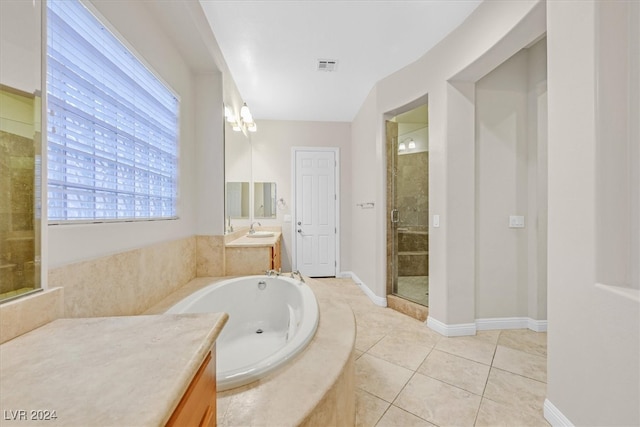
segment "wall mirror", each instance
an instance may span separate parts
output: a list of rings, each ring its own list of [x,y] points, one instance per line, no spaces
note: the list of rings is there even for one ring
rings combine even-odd
[[[276,218],[276,182],[256,182],[254,185],[253,197],[254,214],[254,218]]]
[[[227,209],[226,214],[228,218],[235,219],[248,219],[250,210],[249,207],[250,196],[249,192],[250,192],[249,182],[226,182],[226,203]]]
[[[26,1],[4,1],[0,2],[0,300],[8,300],[40,288],[40,245],[41,217],[39,212],[41,180],[40,168],[42,149],[41,100],[42,78],[41,68],[42,46],[42,4],[40,0]]]
[[[248,225],[248,221],[250,217],[250,183],[252,179],[252,168],[251,145],[250,138],[242,132],[235,132],[229,123],[225,121],[225,132],[224,136],[225,144],[225,155],[226,219],[225,231],[230,232],[232,227],[238,225]],[[233,224],[232,219],[240,219],[245,221],[237,221]]]

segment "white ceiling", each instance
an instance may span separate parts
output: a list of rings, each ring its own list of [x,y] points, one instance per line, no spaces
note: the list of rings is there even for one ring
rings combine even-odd
[[[199,0],[203,8],[238,89],[256,119],[334,121],[351,121],[375,83],[419,58],[462,22],[479,4],[482,0],[363,0],[351,1],[329,0],[320,1],[312,0]],[[338,59],[337,71],[332,72],[316,71],[318,59]]]

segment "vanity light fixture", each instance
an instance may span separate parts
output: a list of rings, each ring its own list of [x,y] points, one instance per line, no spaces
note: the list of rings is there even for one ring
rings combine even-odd
[[[409,143],[408,144],[408,148],[410,149],[414,149],[416,146],[415,141],[414,143],[413,139],[410,139]]]
[[[246,134],[247,131],[252,132],[257,132],[257,126],[253,119],[252,114],[245,102],[240,111],[240,116],[239,120],[229,107],[225,106],[224,110],[225,114],[225,118],[227,122],[231,124],[233,131],[242,131]]]
[[[398,151],[404,151],[406,150],[406,146],[404,142],[401,142],[398,147]]]

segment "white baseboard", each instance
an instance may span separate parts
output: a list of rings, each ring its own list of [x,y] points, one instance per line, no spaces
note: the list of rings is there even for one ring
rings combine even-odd
[[[476,323],[458,324],[448,325],[436,319],[429,316],[426,323],[428,327],[442,335],[449,337],[460,336],[467,336],[476,334]]]
[[[532,330],[536,332],[547,332],[548,322],[547,320],[537,320],[529,318],[528,321],[528,329]]]
[[[547,399],[545,399],[543,408],[544,414],[544,418],[554,427],[572,427],[574,426],[568,418],[554,405]]]
[[[547,330],[547,320],[537,320],[526,317],[509,317],[505,318],[496,318],[476,319],[475,323],[477,330],[493,330],[516,329],[529,329],[538,332],[543,332]]]
[[[379,306],[383,307],[387,307],[387,301],[386,297],[380,297],[373,293],[369,287],[361,280],[359,278],[356,274],[350,271],[339,272],[339,277],[348,277],[355,281],[360,288],[369,298],[373,303]]]

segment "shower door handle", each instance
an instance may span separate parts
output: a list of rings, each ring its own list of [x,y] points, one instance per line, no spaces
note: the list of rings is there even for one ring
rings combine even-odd
[[[392,209],[391,212],[391,218],[390,216],[391,223],[395,224],[399,223],[399,210],[397,209]]]

